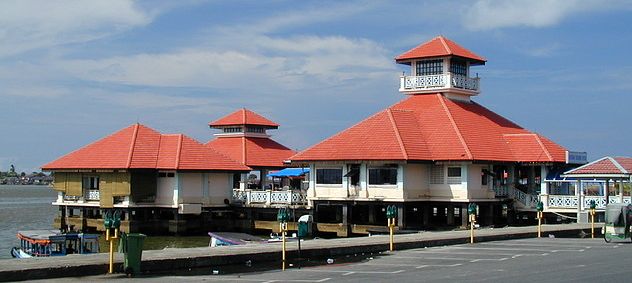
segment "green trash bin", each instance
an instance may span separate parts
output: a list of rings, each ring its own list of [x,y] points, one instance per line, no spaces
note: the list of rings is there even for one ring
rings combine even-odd
[[[142,253],[143,243],[146,235],[137,233],[133,233],[127,234],[123,233],[121,236],[120,252],[121,250],[124,254],[124,271],[126,274],[133,275],[140,274],[141,270]]]

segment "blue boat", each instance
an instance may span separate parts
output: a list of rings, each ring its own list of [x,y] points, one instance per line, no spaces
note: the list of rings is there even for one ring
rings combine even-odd
[[[55,230],[31,230],[29,231],[19,231],[17,236],[20,241],[20,247],[13,247],[10,254],[15,258],[45,257],[56,256],[64,256],[68,254],[84,254],[99,253],[98,235],[94,234],[74,233],[61,233]]]

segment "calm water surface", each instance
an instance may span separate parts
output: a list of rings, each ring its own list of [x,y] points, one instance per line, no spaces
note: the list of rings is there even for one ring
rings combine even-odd
[[[53,229],[52,224],[54,219],[58,212],[57,207],[50,204],[57,198],[57,193],[47,186],[20,186],[0,185],[0,259],[11,258],[10,251],[11,248],[19,245],[16,235],[19,230],[30,230]],[[151,236],[147,237],[144,245],[144,249],[156,249],[190,247],[200,247],[208,245],[209,239],[208,235],[200,235],[198,236],[177,237],[173,236]],[[107,251],[106,243],[104,239],[100,239],[102,252]]]
[[[11,258],[10,251],[11,247],[19,245],[16,235],[19,230],[52,229],[53,220],[57,212],[57,208],[50,204],[56,199],[56,192],[47,186],[22,186],[0,185],[0,258]]]

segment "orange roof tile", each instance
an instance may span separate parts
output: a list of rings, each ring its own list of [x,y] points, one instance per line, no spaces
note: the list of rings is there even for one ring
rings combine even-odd
[[[440,94],[411,96],[351,127],[291,157],[292,161],[377,160],[474,160],[529,162],[565,162],[565,149],[547,139],[522,128],[514,123],[475,103],[453,101]]]
[[[256,113],[247,109],[243,108],[208,124],[212,127],[232,126],[239,125],[253,125],[264,126],[270,128],[278,128],[279,125]]]
[[[589,175],[610,174],[621,174],[628,175],[632,174],[632,158],[628,157],[604,157],[584,165],[571,170],[564,173],[564,175],[574,175],[585,174]]]
[[[210,141],[206,145],[213,148],[235,160],[239,161],[247,166],[254,167],[285,167],[283,162],[296,153],[296,152],[269,138],[257,137],[233,136],[223,136]]]
[[[230,170],[243,171],[251,169],[236,161],[184,135],[164,135],[150,128],[140,124],[135,124],[68,154],[43,166],[42,169],[47,170],[76,169],[159,169],[182,170]]]
[[[412,49],[400,55],[395,58],[396,62],[412,59],[426,58],[446,56],[457,56],[470,59],[480,64],[485,64],[486,59],[462,47],[456,43],[442,36],[438,36],[427,42],[423,43]]]

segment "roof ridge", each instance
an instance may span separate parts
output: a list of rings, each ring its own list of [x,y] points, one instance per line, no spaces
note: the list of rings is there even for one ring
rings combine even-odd
[[[438,36],[438,37],[440,41],[444,47],[446,49],[447,53],[452,54],[452,52],[450,48],[446,42],[445,41],[444,37],[442,36]]]
[[[437,98],[439,99],[441,104],[447,115],[458,137],[460,142],[461,142],[463,147],[467,154],[469,159],[473,159],[473,157],[460,131],[460,130],[456,124],[452,115],[444,101],[444,96],[440,94],[436,94]]]
[[[156,156],[155,163],[154,167],[158,168],[158,164],[160,156],[162,141],[163,134],[160,134],[159,136],[157,152]]]
[[[624,173],[629,173],[615,158],[608,156],[608,158],[613,164],[616,167]]]
[[[182,151],[183,139],[183,134],[178,134],[178,143],[175,162],[175,168],[173,169],[177,170],[179,169],[180,157]]]
[[[132,139],[128,155],[128,159],[126,164],[126,168],[130,168],[131,166],[135,146],[139,130],[140,123],[136,123],[134,126],[134,131],[132,135]]]
[[[550,161],[553,161],[553,157],[552,156],[546,147],[541,140],[538,134],[533,133],[535,137],[536,140],[543,150],[547,156]]]
[[[242,163],[243,165],[247,165],[247,152],[246,145],[247,147],[246,138],[245,136],[242,136],[242,145],[243,143],[242,150]]]
[[[398,143],[403,154],[405,159],[408,160],[408,154],[405,147],[403,143],[403,141],[399,132],[399,128],[398,128],[392,113],[392,110],[389,108],[387,108],[387,111],[389,119],[390,120],[397,139]]]

